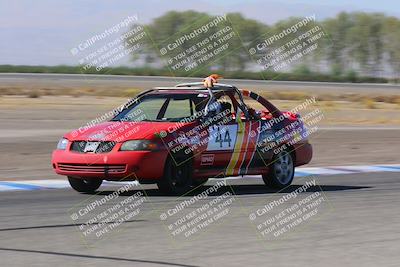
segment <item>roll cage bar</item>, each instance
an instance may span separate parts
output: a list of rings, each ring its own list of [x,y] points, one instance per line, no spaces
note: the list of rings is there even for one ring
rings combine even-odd
[[[183,83],[175,85],[175,87],[155,87],[154,90],[203,90],[208,92],[210,98],[205,107],[205,117],[209,111],[209,106],[216,101],[214,92],[229,91],[235,92],[239,96],[238,107],[242,110],[246,117],[246,118],[250,118],[249,113],[248,107],[244,102],[242,94],[238,88],[232,85],[225,84],[219,83],[214,83],[213,87],[205,87],[203,82],[195,82],[191,83]]]
[[[129,107],[137,102],[139,98],[152,92],[160,91],[183,90],[194,90],[203,91],[207,92],[210,98],[206,105],[204,115],[208,114],[210,104],[215,100],[215,93],[227,91],[235,92],[239,97],[239,101],[236,101],[239,107],[243,112],[247,119],[250,119],[250,114],[249,109],[243,100],[243,95],[241,91],[236,87],[232,85],[219,83],[214,83],[212,87],[208,88],[204,86],[203,82],[193,82],[191,83],[184,83],[178,84],[173,87],[156,87],[152,89],[144,91],[139,94],[134,98],[127,102],[120,111]],[[250,91],[244,90],[243,92],[251,98],[259,102],[264,106],[265,106],[272,116],[278,117],[282,114],[280,110],[267,100],[260,96]]]

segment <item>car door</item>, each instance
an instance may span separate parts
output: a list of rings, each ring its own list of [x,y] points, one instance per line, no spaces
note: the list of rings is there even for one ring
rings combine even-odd
[[[250,119],[246,117],[241,109],[237,106],[235,114],[235,119],[237,127],[235,145],[231,154],[228,161],[226,169],[226,176],[232,176],[245,175],[252,172],[251,163],[253,159],[256,152],[257,142],[257,128],[260,126],[259,121],[255,121]]]
[[[217,96],[214,103],[209,106],[213,107],[205,119],[210,122],[206,128],[207,135],[202,135],[202,142],[206,144],[201,152],[199,160],[199,167],[202,173],[206,173],[210,176],[224,176],[228,164],[227,164],[233,153],[237,140],[239,125],[232,117],[233,110],[232,103],[225,100]]]
[[[217,112],[215,116],[222,115],[222,118],[216,119],[213,124],[208,127],[208,140],[206,149],[201,153],[200,165],[201,169],[208,172],[213,175],[220,176],[235,176],[244,174],[247,167],[247,163],[250,162],[251,154],[247,150],[253,147],[254,143],[250,136],[250,132],[255,124],[247,119],[242,119],[243,112],[235,100],[232,93],[226,93],[215,97],[221,107],[221,111]]]

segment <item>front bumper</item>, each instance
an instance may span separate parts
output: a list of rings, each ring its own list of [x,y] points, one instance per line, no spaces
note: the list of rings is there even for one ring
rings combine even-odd
[[[85,178],[99,178],[107,180],[133,180],[137,179],[146,180],[159,180],[163,175],[164,166],[167,155],[167,151],[115,151],[107,153],[94,154],[88,153],[77,153],[66,150],[55,150],[52,155],[52,164],[56,173],[61,175]]]

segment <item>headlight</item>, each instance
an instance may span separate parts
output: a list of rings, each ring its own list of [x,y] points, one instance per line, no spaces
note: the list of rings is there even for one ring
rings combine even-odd
[[[155,150],[157,147],[157,145],[148,140],[131,140],[123,143],[120,149],[120,151],[144,151]]]
[[[65,150],[67,146],[68,142],[68,140],[64,138],[60,139],[57,145],[57,149],[60,150]]]

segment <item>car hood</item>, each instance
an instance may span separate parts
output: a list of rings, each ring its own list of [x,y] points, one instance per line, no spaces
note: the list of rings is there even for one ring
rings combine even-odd
[[[127,140],[142,139],[152,139],[159,133],[163,131],[167,132],[184,127],[184,126],[188,124],[171,122],[116,122],[110,121],[87,127],[80,127],[80,128],[70,132],[64,136],[71,141],[87,140],[100,141],[111,141],[122,142]]]

